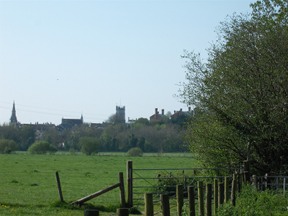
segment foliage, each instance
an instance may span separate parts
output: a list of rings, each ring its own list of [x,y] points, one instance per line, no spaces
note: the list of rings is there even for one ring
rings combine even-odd
[[[142,156],[143,154],[143,150],[142,152],[141,148],[137,147],[134,147],[132,148],[127,152],[128,156],[132,156],[133,157],[138,156]]]
[[[178,178],[178,174],[177,176],[175,176],[171,173],[166,173],[162,172],[164,173],[159,173],[157,177],[158,180],[156,185],[155,186],[156,191],[154,192],[160,193],[164,193],[168,194],[173,195],[176,193],[176,185],[181,184],[183,185],[184,184],[183,179],[185,178]]]
[[[269,173],[283,173],[288,171],[288,160],[286,156],[288,152],[288,136],[286,132],[288,128],[288,69],[287,65],[288,59],[288,24],[287,1],[281,0],[261,0],[251,5],[253,12],[249,15],[234,15],[227,21],[221,24],[219,34],[219,40],[209,49],[207,62],[203,62],[198,54],[187,51],[183,57],[187,60],[186,65],[186,74],[187,82],[183,84],[183,89],[180,94],[184,102],[197,107],[200,111],[196,116],[196,122],[192,121],[189,128],[189,141],[192,151],[198,154],[208,166],[214,166],[221,162],[231,165],[247,160],[251,161],[253,169],[260,174]],[[210,152],[215,158],[209,157]]]
[[[11,140],[12,140],[18,144],[19,146],[19,150],[26,151],[31,144],[35,141],[35,132],[33,128],[33,127],[25,125],[18,127],[7,125],[5,125],[0,127],[0,138]]]
[[[135,121],[135,125],[139,124],[140,125],[147,125],[145,126],[149,125],[149,120],[146,118],[141,118],[143,117],[140,118]]]
[[[193,186],[191,185],[196,186],[197,181],[195,177],[196,173],[191,174],[193,173],[187,174],[189,173],[184,173],[184,171],[170,172],[163,172],[165,171],[158,173],[157,178],[157,182],[155,186],[154,184],[155,191],[153,192],[161,193],[159,194],[163,193],[171,195],[175,195],[176,191],[176,186],[179,185],[183,185],[184,187],[188,185]]]
[[[57,151],[58,150],[49,143],[50,142],[42,141],[37,141],[31,145],[28,150],[30,153],[35,154],[39,154],[52,153]]]
[[[10,153],[14,151],[18,150],[19,146],[17,145],[15,141],[6,139],[0,139],[0,153]]]
[[[128,127],[124,125],[109,125],[104,128],[100,137],[101,143],[100,151],[118,151],[127,152],[130,148],[137,147],[141,148],[145,152],[176,152],[183,151],[183,135],[184,129],[180,130],[178,125],[169,124],[165,125],[148,125],[150,124],[136,122],[135,124],[132,124]]]
[[[117,114],[114,114],[110,116],[106,122],[109,123],[115,123],[116,115]]]
[[[193,120],[193,123],[189,125],[188,130],[191,132],[186,134],[186,138],[191,142],[189,147],[191,152],[197,152],[194,157],[200,162],[205,165],[211,165],[214,167],[224,167],[228,170],[232,170],[239,165],[239,160],[245,160],[248,151],[246,143],[244,139],[237,132],[233,127],[225,125],[214,116],[214,115],[206,113],[198,113],[197,118]],[[225,160],[223,160],[223,155],[225,155]]]
[[[255,216],[283,215],[287,215],[288,211],[287,208],[288,204],[288,200],[284,198],[282,194],[277,194],[272,191],[257,191],[254,187],[249,185],[244,187],[243,188],[240,194],[236,199],[236,207],[233,206],[229,203],[225,204],[219,208],[218,213],[219,216],[236,216],[240,215]]]
[[[81,152],[87,154],[85,155],[90,155],[94,153],[97,153],[98,148],[99,144],[99,140],[97,138],[91,137],[81,137],[79,141],[79,143],[81,147]]]

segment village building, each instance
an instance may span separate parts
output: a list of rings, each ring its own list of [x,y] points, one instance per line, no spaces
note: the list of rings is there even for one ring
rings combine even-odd
[[[62,118],[61,124],[58,127],[61,129],[70,129],[77,126],[82,126],[84,122],[83,119],[83,115],[81,115],[80,119],[76,119]]]
[[[151,116],[150,117],[150,123],[163,123],[169,120],[167,116],[164,113],[164,109],[161,110],[161,114],[159,113],[158,108],[155,108],[155,113]]]
[[[186,122],[187,122],[188,118],[192,116],[190,115],[193,115],[193,109],[192,111],[190,106],[188,109],[188,111],[184,111],[181,109],[178,111],[174,111],[174,112],[171,116],[170,118],[172,123],[182,124]]]

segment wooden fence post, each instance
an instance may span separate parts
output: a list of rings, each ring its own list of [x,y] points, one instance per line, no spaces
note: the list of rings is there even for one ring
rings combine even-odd
[[[206,216],[212,216],[212,184],[208,183],[207,185],[206,183]]]
[[[213,197],[214,201],[214,215],[216,215],[218,207],[218,180],[216,179],[214,179],[214,193]]]
[[[218,206],[222,205],[224,202],[224,184],[222,181],[220,184],[219,182],[218,197]]]
[[[227,203],[229,199],[229,178],[226,176],[224,179],[224,203]]]
[[[199,216],[204,216],[204,192],[203,183],[204,182],[200,181],[198,183],[198,204],[199,212]]]
[[[241,174],[237,173],[237,187],[238,193],[240,193],[242,188],[243,180],[242,182]]]
[[[285,198],[286,190],[286,178],[284,176],[283,183],[283,194]]]
[[[233,174],[232,186],[231,193],[231,203],[234,207],[236,203],[236,199],[237,183],[237,178],[236,174]]]
[[[258,189],[257,180],[257,176],[256,175],[252,175],[252,185],[254,185],[256,189]]]
[[[127,208],[118,208],[117,211],[117,215],[120,216],[128,216],[129,214],[129,209]]]
[[[267,172],[264,176],[264,180],[263,178],[264,182],[264,190],[267,190],[268,188],[268,174]]]
[[[179,216],[183,215],[182,214],[182,210],[184,203],[184,196],[183,185],[177,185],[176,187],[176,191],[177,207],[177,212]]]
[[[165,216],[170,216],[170,208],[169,199],[169,195],[163,194],[161,194],[160,197],[161,201],[162,215]]]
[[[250,167],[249,162],[250,161],[247,160],[243,161],[243,169],[244,179],[244,183],[249,183],[250,179]]]
[[[145,193],[144,197],[145,207],[145,211],[144,215],[147,216],[153,216],[154,214],[153,199],[153,194],[151,193]]]
[[[196,216],[195,211],[195,190],[193,186],[188,186],[188,193],[189,209],[189,216]]]
[[[62,202],[64,202],[64,200],[62,192],[61,183],[58,171],[56,171],[56,178],[58,190],[59,195],[61,203]]]
[[[128,201],[128,207],[133,207],[133,164],[131,160],[130,160],[128,161],[127,162],[127,171],[126,169],[127,175],[127,185]]]
[[[120,195],[121,207],[124,208],[126,206],[125,195],[124,181],[123,172],[119,172],[119,181]]]
[[[84,216],[99,216],[99,211],[95,209],[85,209],[84,212]]]

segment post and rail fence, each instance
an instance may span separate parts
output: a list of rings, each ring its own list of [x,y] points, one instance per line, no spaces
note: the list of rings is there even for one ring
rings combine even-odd
[[[224,182],[225,178],[232,178],[232,176],[228,177],[221,175],[206,175],[206,173],[213,172],[220,173],[225,170],[226,172],[228,168],[133,168],[133,161],[127,161],[126,171],[127,177],[127,200],[128,206],[132,207],[133,206],[144,205],[143,196],[144,193],[150,193],[154,196],[158,196],[162,192],[168,193],[168,195],[172,196],[176,194],[176,184],[183,184],[184,195],[187,196],[188,186],[197,186],[197,182],[200,181],[207,182],[216,179],[220,182]],[[202,173],[205,172],[205,174]]]
[[[170,216],[173,212],[173,215],[181,216],[184,212],[185,215],[194,216],[198,215],[201,216],[211,216],[217,214],[217,209],[223,204],[230,201],[232,205],[235,205],[235,196],[239,183],[238,181],[239,179],[237,175],[233,175],[232,183],[226,176],[226,181],[222,182],[218,182],[216,179],[213,183],[205,183],[201,181],[197,181],[197,186],[188,186],[187,189],[188,197],[185,197],[184,189],[183,185],[176,185],[176,194],[175,201],[171,202],[174,198],[165,193],[159,195],[160,199],[160,203],[161,209],[159,212],[154,212],[154,202],[152,193],[145,193],[144,196],[145,205],[144,208],[144,216],[151,216],[159,214],[165,216]],[[223,188],[229,188],[229,184],[232,187],[228,194]],[[172,205],[176,205],[176,209],[175,207],[174,210]]]
[[[167,168],[163,169],[143,168],[133,168],[133,161],[127,161],[127,202],[129,207],[136,206],[134,207],[144,206],[144,211],[145,215],[158,215],[154,211],[153,205],[161,205],[161,215],[170,215],[172,211],[177,212],[177,215],[182,215],[185,209],[187,215],[199,215],[215,215],[218,208],[224,203],[231,202],[232,205],[236,205],[236,193],[240,191],[243,183],[253,184],[259,190],[272,189],[280,191],[285,194],[287,189],[287,180],[288,176],[250,176],[244,165],[242,170],[230,170],[231,176],[212,176],[201,175],[201,172],[209,173],[209,171],[215,171],[219,173],[226,168],[210,168],[212,169],[193,168],[171,169]]]

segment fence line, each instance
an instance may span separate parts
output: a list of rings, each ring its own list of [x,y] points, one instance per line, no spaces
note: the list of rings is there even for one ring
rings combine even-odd
[[[188,197],[185,197],[184,194],[183,185],[177,185],[175,204],[169,202],[175,198],[170,196],[166,194],[159,194],[160,198],[161,212],[154,213],[154,206],[153,197],[151,193],[145,193],[144,196],[145,204],[144,211],[144,215],[149,216],[155,215],[161,213],[165,216],[176,215],[180,216],[184,214],[191,216],[195,216],[196,214],[202,216],[206,215],[209,216],[216,215],[216,212],[219,206],[223,205],[223,202],[216,206],[215,203],[220,203],[220,199],[225,195],[223,190],[220,191],[221,196],[216,197],[212,195],[213,193],[213,189],[217,188],[221,184],[219,181],[219,185],[208,183],[204,184],[202,181],[197,182],[197,187],[191,186],[188,187]],[[232,182],[236,181],[235,176],[232,181]],[[231,190],[231,198],[233,192]],[[233,183],[230,184],[233,185]]]
[[[223,204],[229,202],[235,206],[236,204],[236,193],[240,192],[242,184],[245,179],[239,174],[233,174],[232,182],[230,179],[229,185],[231,189],[229,195],[225,201],[223,198],[224,196],[223,183],[216,180],[214,180],[214,184],[210,183],[205,184],[201,181],[197,182],[197,189],[191,185],[189,188],[189,194],[188,199],[184,197],[183,185],[177,185],[176,196],[176,211],[173,210],[173,215],[172,210],[175,206],[170,205],[170,200],[174,198],[166,194],[160,194],[160,198],[162,215],[165,216],[175,215],[180,216],[185,212],[186,215],[193,216],[197,215],[202,216],[208,216],[217,215],[217,209]],[[149,216],[155,215],[153,211],[153,200],[148,201],[150,202],[145,201],[145,208],[144,215]],[[286,184],[286,176],[277,176],[273,179],[277,182],[281,178]],[[148,194],[151,200],[153,198],[152,194],[145,193],[145,200]],[[188,202],[189,204],[188,208],[184,206],[185,202]],[[228,178],[225,178],[225,182],[224,184],[228,184]],[[215,195],[215,191],[217,191],[217,196]],[[195,197],[197,194],[197,203]],[[254,186],[257,187],[259,184]],[[219,188],[223,188],[219,190]]]
[[[205,211],[209,216],[213,209],[214,216],[216,209],[224,203],[231,202],[232,206],[236,204],[236,193],[241,191],[242,181],[254,185],[258,190],[272,189],[280,191],[285,195],[287,190],[288,182],[287,183],[288,176],[256,176],[250,177],[248,172],[244,170],[237,170],[235,169],[229,173],[236,173],[232,176],[226,176],[222,175],[218,176],[212,176],[200,175],[203,172],[215,171],[219,173],[224,170],[230,170],[223,168],[166,168],[162,169],[156,168],[141,168],[133,169],[132,162],[130,160],[131,166],[130,173],[127,177],[131,183],[131,188],[127,188],[131,193],[132,201],[131,206],[139,207],[145,204],[144,193],[150,193],[153,199],[152,203],[162,203],[163,197],[161,198],[160,194],[168,195],[170,200],[175,200],[170,205],[170,213],[175,210],[179,211],[179,207],[174,205],[173,204],[177,198],[177,184],[183,185],[183,195],[184,199],[182,205],[188,206],[192,206],[190,199],[188,197],[189,187],[196,187],[198,182],[202,182],[212,184],[209,186],[205,185],[197,187],[210,192],[206,196],[213,197],[209,205],[209,200],[201,200],[201,192],[194,195],[194,201],[198,206],[196,211],[203,213],[203,203],[206,203]]]
[[[187,187],[190,185],[195,185],[199,180],[206,181],[212,180],[216,178],[220,181],[223,181],[225,177],[222,175],[217,176],[213,176],[199,175],[202,173],[213,172],[211,171],[220,173],[224,171],[229,171],[231,170],[223,167],[215,168],[162,168],[133,168],[133,164],[132,161],[127,161],[127,181],[128,203],[129,206],[140,205],[144,204],[143,198],[143,194],[146,192],[152,193],[154,197],[162,191],[166,191],[170,192],[169,196],[175,194],[176,186],[178,184],[183,184],[185,193],[187,196]]]

